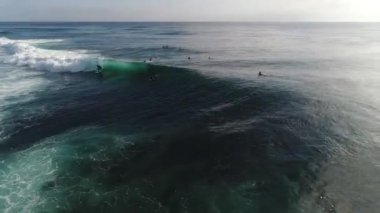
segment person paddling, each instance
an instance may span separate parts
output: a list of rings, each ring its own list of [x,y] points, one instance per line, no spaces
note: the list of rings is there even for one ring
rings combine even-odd
[[[268,76],[264,74],[260,71],[258,74],[259,77],[266,77]]]

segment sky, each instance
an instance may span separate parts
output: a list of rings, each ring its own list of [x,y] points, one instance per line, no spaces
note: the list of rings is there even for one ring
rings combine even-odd
[[[0,0],[0,21],[287,21],[330,21],[334,22],[345,21],[363,22],[372,21],[380,22],[380,0]]]

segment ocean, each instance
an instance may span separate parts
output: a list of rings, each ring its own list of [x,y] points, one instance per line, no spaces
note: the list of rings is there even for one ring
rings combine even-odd
[[[216,213],[295,212],[316,213],[349,212],[374,213],[380,210],[380,23],[0,23],[0,212],[123,212],[172,213],[199,212]]]

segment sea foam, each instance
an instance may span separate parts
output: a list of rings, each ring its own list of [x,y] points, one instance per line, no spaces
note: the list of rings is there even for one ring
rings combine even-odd
[[[9,39],[5,37],[0,37],[0,47],[3,51],[4,55],[0,56],[0,62],[14,64],[21,66],[26,66],[36,70],[56,72],[68,72],[91,71],[95,70],[98,60],[96,56],[87,54],[82,51],[72,51],[52,50],[44,49],[34,46],[37,44],[49,42],[58,40],[15,40]]]

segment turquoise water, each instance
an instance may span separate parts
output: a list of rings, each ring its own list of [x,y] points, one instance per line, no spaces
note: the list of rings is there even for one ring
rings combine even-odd
[[[0,23],[0,212],[376,212],[380,207],[380,145],[380,24],[297,23],[22,23]],[[102,73],[96,72],[96,65],[102,65]],[[257,72],[262,72],[266,77],[259,77]]]

